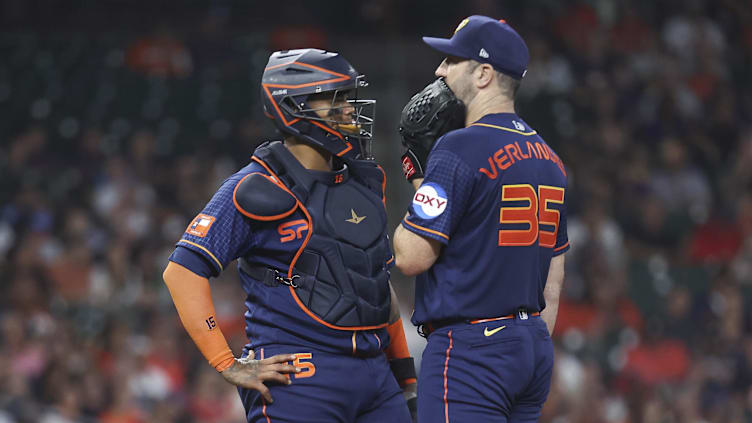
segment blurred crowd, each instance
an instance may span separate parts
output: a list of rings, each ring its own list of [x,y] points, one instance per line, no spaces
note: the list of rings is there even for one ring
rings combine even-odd
[[[175,242],[224,178],[246,163],[253,146],[267,134],[257,102],[256,82],[270,50],[311,36],[318,44],[346,36],[324,26],[269,35],[229,33],[219,12],[194,29],[158,25],[151,33],[57,34],[0,32],[0,216],[0,423],[140,422],[237,422],[245,419],[237,393],[209,367],[182,328],[160,276]],[[569,169],[568,228],[572,248],[567,255],[567,272],[555,334],[556,362],[554,381],[541,421],[552,423],[752,422],[752,293],[752,27],[752,7],[747,0],[635,1],[608,0],[567,2],[537,1],[511,11],[492,1],[470,1],[469,11],[506,18],[526,39],[533,57],[518,97],[518,112],[554,147]],[[242,292],[232,268],[211,284],[219,322],[235,353],[244,345]],[[409,187],[400,181],[396,122],[381,121],[379,158],[386,167],[393,196],[408,197]],[[431,35],[448,35],[467,10],[454,5],[455,14],[433,22]],[[363,17],[398,9],[400,3],[381,0],[359,10]],[[392,34],[389,42],[416,42],[416,34]],[[390,206],[390,227],[396,226],[404,211]],[[411,351],[419,357],[424,342],[411,334]],[[379,66],[379,57],[356,65],[366,71]],[[430,78],[433,62],[411,70]],[[411,282],[394,271],[393,282],[407,287]],[[406,97],[381,101],[400,104]]]

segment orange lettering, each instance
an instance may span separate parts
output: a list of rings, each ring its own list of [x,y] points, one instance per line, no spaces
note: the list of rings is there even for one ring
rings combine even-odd
[[[520,161],[521,160],[518,149],[512,144],[505,145],[505,149],[510,158],[511,161],[512,157],[518,161]],[[514,163],[514,160],[512,160],[512,163]]]
[[[507,155],[512,165],[515,161],[513,156],[512,158],[512,152],[515,148],[513,145],[509,144],[504,147],[504,149],[507,154]]]
[[[547,149],[549,153],[550,159],[553,163],[557,163],[559,162],[559,158],[558,157],[550,148],[551,147],[546,146]]]
[[[560,218],[560,211],[548,208],[549,203],[563,204],[565,191],[564,188],[540,185],[538,188],[540,223],[553,226],[553,232],[540,227],[539,236],[539,245],[543,247],[554,248],[556,241]]]
[[[567,174],[562,161],[560,159],[549,147],[550,157],[551,155],[551,161],[552,161],[557,165],[564,176],[568,175]]]
[[[539,142],[536,142],[535,144],[538,151],[541,156],[547,160],[550,158],[549,154],[548,149],[543,147]]]
[[[312,353],[295,353],[296,358],[293,362],[293,366],[300,368],[301,372],[293,375],[296,379],[301,378],[306,378],[314,376],[316,371],[315,366],[312,362],[306,362],[300,361],[306,359],[312,359]]]
[[[494,160],[495,160],[498,167],[502,170],[506,170],[514,161],[512,158],[510,163],[504,163],[509,157],[505,154],[503,149],[499,149],[494,155]]]
[[[499,229],[498,234],[498,246],[526,246],[533,245],[537,239],[539,247],[554,248],[559,226],[560,214],[558,210],[549,208],[549,203],[564,204],[565,189],[561,187],[539,185],[537,194],[532,185],[524,184],[522,185],[503,185],[502,190],[502,201],[524,201],[529,203],[525,206],[501,206],[500,211],[499,224],[527,224],[528,228],[523,230],[511,229]],[[550,226],[554,230],[547,230]]]
[[[533,144],[528,141],[527,140],[526,144],[528,151],[528,155],[530,156],[534,155],[536,159],[540,159],[540,156]]]
[[[302,232],[309,229],[307,220],[302,219],[298,219],[292,221],[284,222],[278,226],[278,233],[283,236],[280,238],[280,242],[284,243],[289,242],[293,240],[302,238]],[[295,230],[291,227],[298,226]]]
[[[488,177],[493,180],[498,176],[498,172],[496,167],[492,159],[489,155],[488,159],[490,171],[484,168],[483,167],[479,168],[479,171],[484,174]]]
[[[525,156],[525,154],[523,153],[521,148],[518,142],[516,142],[514,143],[522,158],[525,159],[529,159],[530,157],[530,155]]]
[[[529,205],[518,207],[506,207],[502,206],[500,209],[500,218],[499,222],[502,224],[510,224],[523,223],[528,225],[527,229],[521,230],[507,229],[509,230],[501,229],[498,233],[498,246],[528,246],[534,244],[538,236],[538,204],[535,191],[531,185],[524,185],[504,185],[502,188],[502,202],[507,201],[527,201]]]

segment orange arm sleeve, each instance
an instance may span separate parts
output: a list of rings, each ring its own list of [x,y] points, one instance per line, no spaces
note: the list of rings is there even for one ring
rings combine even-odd
[[[406,358],[410,356],[402,323],[401,317],[400,319],[386,327],[390,337],[390,343],[385,352],[389,359],[396,358]]]
[[[208,279],[195,274],[185,267],[174,262],[170,262],[164,272],[163,277],[179,315],[182,324],[198,348],[211,366],[220,372],[231,366],[234,361],[234,356],[217,322]]]
[[[386,327],[390,337],[390,343],[385,352],[388,359],[401,359],[410,357],[410,355],[402,322],[401,318],[395,322]],[[414,378],[409,378],[404,380],[398,381],[402,387],[407,384],[415,383],[418,381]]]

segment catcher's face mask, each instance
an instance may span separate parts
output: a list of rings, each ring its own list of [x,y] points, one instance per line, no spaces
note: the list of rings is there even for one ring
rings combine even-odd
[[[365,80],[343,57],[336,53],[317,49],[281,50],[272,54],[262,76],[261,89],[264,111],[280,132],[322,148],[343,159],[358,159],[371,158],[371,141],[373,132],[375,100],[360,100],[358,90],[368,85]]]
[[[357,142],[360,148],[360,159],[373,159],[372,150],[373,127],[375,118],[375,100],[358,98],[358,87],[365,87],[369,85],[361,75],[357,77],[356,87],[352,89],[340,89],[332,91],[312,94],[290,115],[304,119],[314,120],[324,124],[338,132],[349,142]]]

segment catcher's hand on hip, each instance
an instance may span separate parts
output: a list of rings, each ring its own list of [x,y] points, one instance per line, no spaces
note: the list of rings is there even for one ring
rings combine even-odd
[[[244,358],[238,359],[228,368],[221,373],[225,380],[237,386],[249,389],[258,390],[268,403],[274,402],[269,390],[265,385],[264,382],[275,382],[280,384],[287,385],[291,383],[287,374],[294,373],[299,373],[300,369],[286,363],[295,360],[295,355],[287,354],[281,354],[268,358],[260,360],[254,360],[255,355],[253,351],[250,351],[248,356]]]
[[[439,78],[411,98],[402,111],[399,128],[402,139],[402,143],[407,149],[402,158],[402,168],[406,179],[410,180],[424,176],[425,167],[428,156],[436,140],[449,131],[463,127],[465,122],[465,106],[454,94],[442,78]]]

